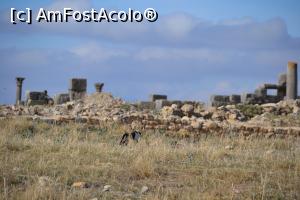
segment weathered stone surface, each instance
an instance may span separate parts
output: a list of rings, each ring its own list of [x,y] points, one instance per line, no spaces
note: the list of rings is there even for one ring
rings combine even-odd
[[[72,78],[70,81],[69,88],[70,90],[80,92],[86,92],[87,85],[87,81],[86,79],[76,78]]]
[[[229,96],[229,100],[231,104],[236,104],[241,103],[241,95],[238,95],[234,94]]]
[[[87,85],[87,81],[86,79],[82,79],[74,78],[70,80],[69,91],[69,96],[71,101],[81,99],[85,97],[86,95]]]
[[[287,86],[286,95],[287,99],[296,99],[298,95],[297,94],[298,79],[297,78],[297,63],[293,62],[288,62],[287,71]]]
[[[22,77],[16,77],[16,82],[17,86],[16,93],[16,105],[19,105],[22,99],[22,87],[23,81],[26,79]]]
[[[167,95],[155,94],[150,94],[149,97],[149,101],[154,102],[157,100],[167,100]]]
[[[70,98],[68,93],[60,93],[62,94],[58,94],[54,96],[54,104],[62,104],[67,102],[70,101]]]
[[[154,102],[141,101],[137,103],[137,107],[140,109],[151,109],[151,110],[155,109],[156,103]]]
[[[216,130],[218,128],[218,124],[216,122],[209,120],[207,121],[205,121],[203,125],[206,129],[212,130]]]
[[[210,104],[211,106],[215,106],[217,107],[230,104],[230,99],[228,95],[212,95],[210,98]]]
[[[300,136],[300,122],[298,113],[300,106],[300,100],[282,101],[275,104],[251,105],[244,106],[238,105],[233,105],[221,106],[217,108],[213,107],[205,108],[196,102],[186,102],[180,106],[172,101],[168,101],[169,106],[165,106],[158,112],[153,109],[147,109],[143,110],[139,109],[134,105],[126,103],[120,99],[114,98],[109,94],[103,93],[95,93],[80,100],[67,102],[61,105],[47,106],[34,106],[30,107],[18,106],[0,106],[0,120],[3,118],[25,117],[31,120],[38,121],[42,121],[52,124],[57,124],[73,122],[78,123],[84,123],[92,125],[96,125],[113,122],[126,124],[137,130],[150,129],[155,129],[169,131],[172,135],[176,131],[182,130],[185,134],[194,133],[207,133],[219,135],[230,133],[241,135],[247,137],[254,134],[257,137],[264,137],[269,133],[273,133],[275,137],[285,137],[289,135],[296,137]],[[245,118],[244,114],[250,111],[254,114],[249,118]],[[252,111],[254,107],[261,112]],[[195,107],[199,107],[199,111],[195,112]]]
[[[184,113],[189,114],[193,113],[194,109],[194,106],[190,104],[184,104],[181,108],[181,109]]]
[[[158,110],[162,109],[164,106],[171,106],[172,104],[172,102],[165,100],[156,100],[155,103],[155,109]]]
[[[191,126],[195,129],[199,129],[202,128],[202,124],[204,123],[199,120],[194,120],[191,122]]]
[[[94,84],[95,88],[95,89],[97,93],[101,93],[104,85],[104,83],[96,83]]]

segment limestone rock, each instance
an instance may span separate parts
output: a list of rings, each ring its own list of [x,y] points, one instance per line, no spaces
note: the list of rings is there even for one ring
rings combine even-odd
[[[166,106],[162,108],[161,111],[161,115],[165,118],[173,114],[173,108],[168,106]]]
[[[207,129],[212,130],[214,130],[218,128],[218,124],[215,122],[211,120],[207,120],[209,121],[204,122],[203,126]]]
[[[192,120],[191,125],[194,129],[200,129],[202,126],[202,122],[198,120],[194,121],[193,122]]]
[[[173,110],[177,110],[178,109],[178,105],[176,104],[172,104],[171,107]]]
[[[74,182],[71,187],[76,188],[88,188],[89,186],[90,185],[86,182]]]
[[[193,112],[194,108],[194,106],[190,104],[184,104],[181,108],[181,109],[184,113],[188,113],[189,114]]]
[[[143,194],[147,193],[149,190],[150,189],[146,186],[143,186],[141,189],[140,193]]]
[[[110,191],[112,186],[110,185],[105,185],[103,188],[102,192],[106,192]]]

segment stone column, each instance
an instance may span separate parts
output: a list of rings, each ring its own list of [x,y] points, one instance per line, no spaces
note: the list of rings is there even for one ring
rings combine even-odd
[[[21,102],[22,92],[22,86],[23,80],[26,78],[20,77],[16,77],[16,82],[17,86],[16,93],[16,105],[17,105]]]
[[[287,85],[286,98],[289,99],[296,99],[297,97],[297,63],[293,62],[288,62],[287,77]]]
[[[94,84],[96,91],[96,93],[101,93],[102,91],[102,89],[104,85],[104,83],[95,83],[95,86]]]

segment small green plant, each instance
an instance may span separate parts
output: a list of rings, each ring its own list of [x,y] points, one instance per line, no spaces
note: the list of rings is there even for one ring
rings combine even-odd
[[[239,109],[245,116],[246,117],[249,119],[255,117],[253,116],[261,115],[263,113],[263,109],[259,106],[258,105],[254,105],[248,104],[250,105],[242,104],[241,105],[237,105],[237,109]]]

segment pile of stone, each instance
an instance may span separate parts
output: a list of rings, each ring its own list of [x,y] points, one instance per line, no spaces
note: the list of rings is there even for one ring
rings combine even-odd
[[[193,132],[199,134],[216,134],[221,135],[235,132],[246,136],[253,135],[278,135],[282,136],[289,135],[295,135],[300,136],[300,124],[294,127],[273,123],[271,119],[277,116],[300,116],[300,100],[282,101],[278,103],[256,105],[252,108],[260,110],[256,114],[250,117],[240,105],[231,105],[205,108],[202,103],[197,102],[166,101],[173,104],[164,106],[160,110],[152,109],[140,109],[138,104],[129,104],[118,98],[114,98],[111,94],[105,93],[96,93],[77,100],[72,101],[59,105],[55,105],[15,106],[0,106],[0,117],[5,118],[22,116],[31,119],[45,121],[49,123],[61,123],[74,122],[79,123],[100,124],[104,122],[110,122],[121,123],[130,125],[134,129],[151,129],[164,130],[174,132]],[[273,115],[267,119],[266,115]]]

